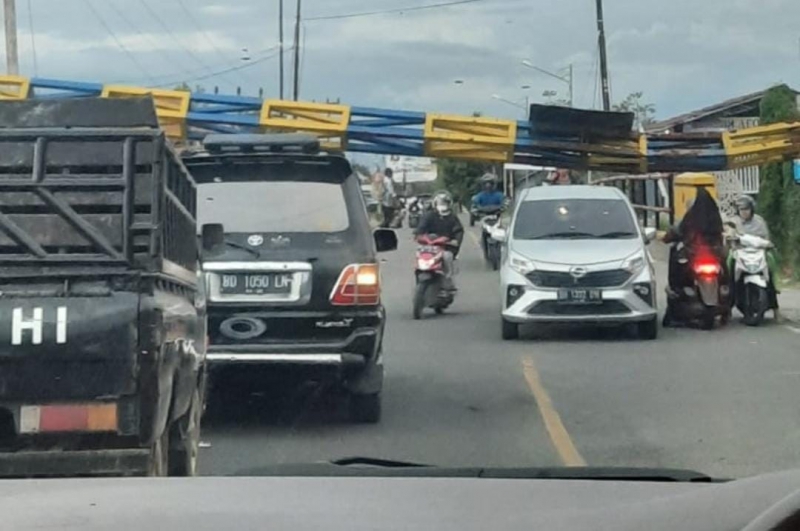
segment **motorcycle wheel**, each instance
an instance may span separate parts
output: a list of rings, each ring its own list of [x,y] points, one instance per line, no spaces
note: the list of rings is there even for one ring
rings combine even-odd
[[[701,325],[702,330],[710,330],[714,328],[716,317],[716,312],[712,309],[707,309],[700,319]]]
[[[492,244],[489,249],[490,264],[493,271],[498,271],[500,259],[499,254],[500,254],[498,246],[494,244]]]
[[[470,214],[469,221],[469,226],[472,227],[475,225],[475,218],[471,215]]]
[[[766,304],[766,291],[754,284],[748,284],[745,288],[745,302],[743,312],[745,325],[750,326],[758,326],[763,322]]]
[[[419,282],[416,286],[413,301],[413,318],[417,320],[421,319],[423,310],[425,306],[426,294],[428,286],[427,282]]]
[[[437,315],[440,315],[444,313],[445,309],[445,308],[441,306],[437,306],[433,308],[435,309],[434,310]]]

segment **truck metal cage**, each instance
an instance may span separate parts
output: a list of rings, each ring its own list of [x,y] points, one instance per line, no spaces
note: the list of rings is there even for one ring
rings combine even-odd
[[[39,276],[87,275],[140,271],[163,274],[194,284],[197,259],[195,182],[159,129],[152,100],[148,98],[125,99],[39,100],[0,102],[0,279]]]

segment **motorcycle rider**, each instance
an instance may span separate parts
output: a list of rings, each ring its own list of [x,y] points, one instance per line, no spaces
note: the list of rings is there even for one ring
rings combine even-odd
[[[479,207],[502,206],[505,200],[504,194],[500,191],[496,189],[497,187],[496,179],[494,175],[490,173],[486,173],[481,177],[480,181],[482,184],[482,190],[472,198],[473,207]]]
[[[765,220],[759,215],[755,213],[755,202],[753,198],[743,193],[736,201],[737,216],[735,219],[735,226],[736,230],[739,234],[756,236],[769,241],[770,235],[768,226]],[[772,249],[768,249],[766,253],[768,268],[769,266],[769,281],[770,305],[777,312],[778,307],[777,296],[778,291],[774,283],[774,279],[773,272],[777,270],[777,261],[774,253]],[[732,266],[732,257],[730,260]]]
[[[456,290],[453,281],[453,263],[458,254],[463,240],[464,230],[460,221],[452,210],[453,200],[448,192],[440,192],[434,197],[433,204],[434,208],[426,213],[415,231],[415,236],[430,234],[449,237],[450,243],[444,253],[444,260],[445,278],[449,290]]]
[[[670,229],[662,240],[671,245],[670,249],[668,271],[668,285],[673,297],[678,295],[684,288],[693,284],[692,257],[705,254],[715,257],[723,269],[721,279],[724,283],[727,273],[723,235],[723,223],[718,206],[706,188],[698,188],[695,200],[678,225]],[[680,316],[674,316],[668,303],[663,323],[666,327],[675,320],[680,320]]]

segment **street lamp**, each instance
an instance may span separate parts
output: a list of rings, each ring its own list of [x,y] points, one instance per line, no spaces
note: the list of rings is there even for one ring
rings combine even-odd
[[[564,76],[550,72],[535,65],[528,60],[521,60],[522,65],[537,71],[567,84],[569,89],[569,94],[568,101],[571,108],[573,105],[573,66],[571,63],[568,67],[569,71],[568,75]]]

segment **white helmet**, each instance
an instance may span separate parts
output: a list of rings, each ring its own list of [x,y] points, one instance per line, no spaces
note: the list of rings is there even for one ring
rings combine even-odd
[[[433,201],[434,206],[439,214],[442,216],[445,216],[450,214],[452,207],[452,199],[449,193],[445,192],[437,193]]]

